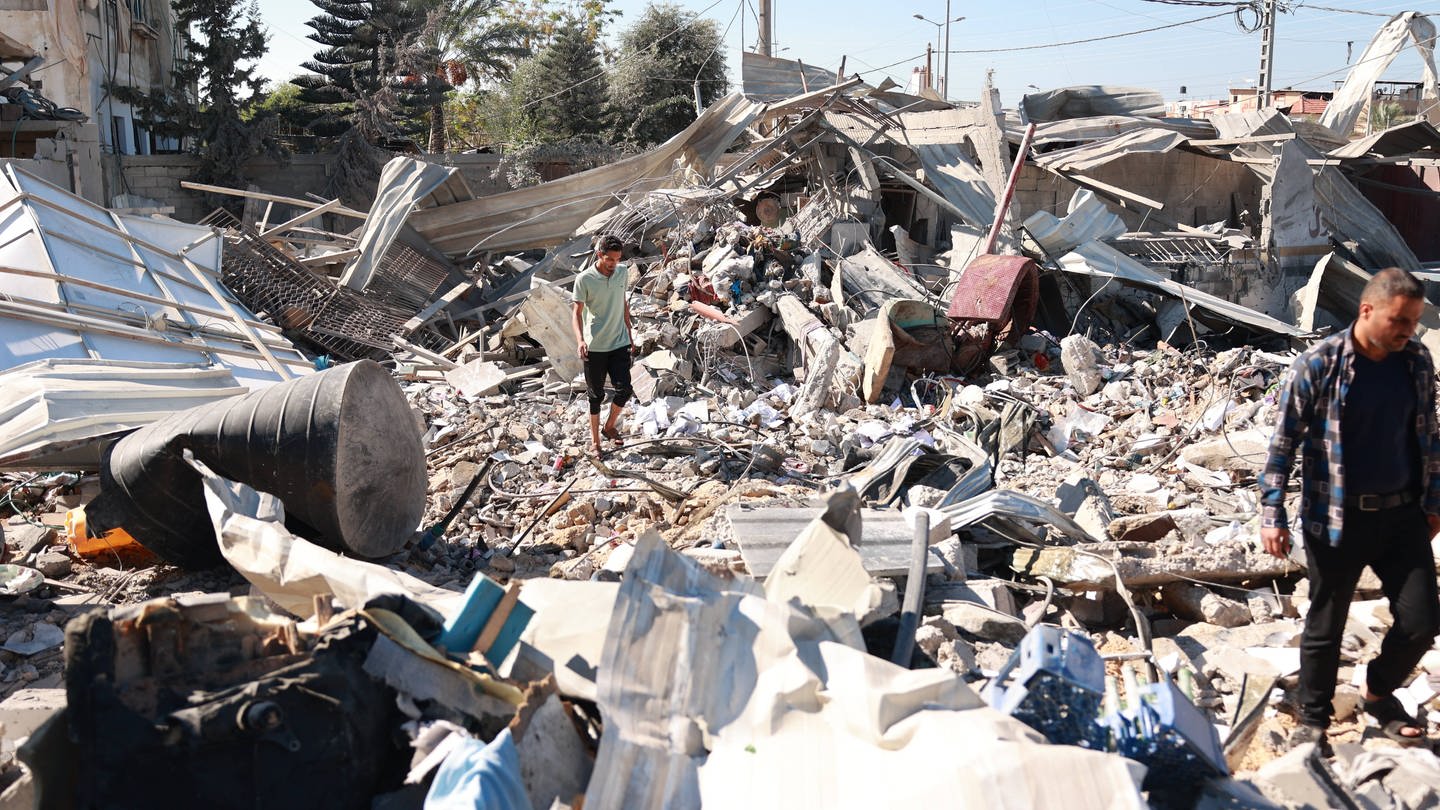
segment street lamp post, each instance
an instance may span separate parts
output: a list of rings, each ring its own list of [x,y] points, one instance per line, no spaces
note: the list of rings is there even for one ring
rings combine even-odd
[[[941,28],[944,28],[944,58],[943,77],[940,82],[939,93],[942,99],[948,99],[949,58],[950,44],[950,23],[964,21],[965,16],[950,17],[950,0],[946,1],[945,21],[941,22],[932,20],[919,13],[911,14],[915,18],[931,24],[937,26],[936,43],[937,50],[941,45]]]

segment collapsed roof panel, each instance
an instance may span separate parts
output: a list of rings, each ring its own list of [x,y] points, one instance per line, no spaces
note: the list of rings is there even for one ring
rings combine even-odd
[[[452,259],[482,252],[552,247],[565,241],[591,216],[614,205],[617,195],[649,184],[662,185],[671,172],[675,160],[683,157],[688,167],[706,171],[765,107],[735,93],[714,103],[687,128],[654,150],[611,164],[524,189],[423,209],[410,215],[408,222],[425,238]]]
[[[6,427],[0,435],[0,468],[31,470],[54,469],[99,469],[101,439],[139,428],[173,412],[247,393],[229,370],[221,366],[54,358],[27,363],[0,373],[0,423]]]
[[[382,171],[375,200],[363,225],[356,246],[360,253],[347,268],[339,284],[357,291],[363,291],[377,271],[384,256],[400,233],[411,211],[435,191],[449,188],[448,184],[452,177],[458,177],[459,173],[453,168],[401,156],[388,161]],[[456,198],[452,192],[446,192],[452,203],[472,197]]]
[[[1185,144],[1189,140],[1179,132],[1162,129],[1144,129],[1130,132],[1102,141],[1038,155],[1034,159],[1035,164],[1048,170],[1059,172],[1085,172],[1093,170],[1126,156],[1143,153],[1164,154]]]
[[[776,101],[789,98],[837,83],[837,74],[833,71],[805,64],[796,59],[782,59],[746,51],[742,55],[742,93],[752,101]]]
[[[1050,144],[1102,140],[1139,129],[1166,129],[1178,132],[1191,139],[1208,139],[1216,137],[1216,128],[1208,119],[1160,118],[1120,115],[1104,115],[1041,123],[1037,125],[1031,144],[1038,147]],[[1005,121],[1006,137],[1012,143],[1018,144],[1023,136],[1025,125],[1017,114],[1008,113]]]
[[[1437,105],[1437,72],[1434,54],[1436,28],[1429,18],[1419,12],[1409,11],[1394,16],[1378,31],[1327,106],[1320,123],[1342,136],[1347,136],[1352,132],[1372,97],[1372,89],[1401,51],[1412,41],[1420,53],[1424,76],[1422,97],[1417,116],[1424,116]]]
[[[1087,85],[1060,88],[1029,94],[1021,99],[1020,108],[1028,121],[1042,122],[1107,115],[1127,115],[1157,117],[1165,115],[1164,97],[1156,90],[1115,86]]]
[[[219,283],[220,245],[212,230],[165,219],[120,216],[47,183],[11,165],[0,171],[0,295],[0,369],[42,359],[91,359],[225,365],[247,387],[272,383],[307,372],[313,366],[275,327],[261,322]]]
[[[1418,120],[1398,125],[1355,141],[1329,152],[1330,157],[1345,159],[1374,155],[1383,157],[1409,154],[1428,150],[1440,154],[1440,132],[1426,120]]]

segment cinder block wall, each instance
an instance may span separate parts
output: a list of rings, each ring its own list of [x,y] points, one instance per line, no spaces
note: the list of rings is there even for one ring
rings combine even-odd
[[[199,193],[181,188],[180,183],[194,175],[197,163],[190,155],[127,156],[119,157],[122,181],[114,180],[108,196],[128,193],[154,199],[175,209],[173,218],[193,223],[214,209],[206,205]],[[270,160],[255,160],[247,165],[247,174],[262,192],[304,199],[309,194],[323,195],[332,155],[293,155],[286,164]],[[444,154],[421,156],[425,160],[457,168],[478,197],[509,189],[503,180],[493,176],[501,157],[488,154]],[[289,214],[277,207],[269,221],[278,222]]]

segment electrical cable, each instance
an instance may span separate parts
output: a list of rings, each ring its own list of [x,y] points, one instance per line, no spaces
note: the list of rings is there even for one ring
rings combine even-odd
[[[1036,45],[1001,48],[954,50],[947,51],[953,54],[978,54],[1014,52],[1036,50],[1097,42],[1139,35],[1208,21],[1227,16],[1232,12],[1227,11],[1221,13],[1174,23],[1133,31],[1076,40]],[[917,57],[912,57],[910,61]]]

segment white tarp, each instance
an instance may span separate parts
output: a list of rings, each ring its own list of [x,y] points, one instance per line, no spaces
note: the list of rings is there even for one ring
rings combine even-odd
[[[883,807],[1067,808],[1071,810],[1116,810],[1147,807],[1138,790],[1144,767],[1116,755],[1045,743],[1034,730],[986,706],[968,686],[949,670],[908,670],[840,642],[798,595],[785,603],[766,598],[750,580],[721,580],[671,550],[654,534],[640,540],[621,584],[599,673],[599,702],[607,720],[585,804],[595,810],[648,810],[673,807],[820,808],[867,810]]]
[[[1407,44],[1407,40],[1413,42],[1420,53],[1423,70],[1423,87],[1418,117],[1424,117],[1435,108],[1437,99],[1437,74],[1434,52],[1436,28],[1429,18],[1419,12],[1409,11],[1394,16],[1378,31],[1327,106],[1320,122],[1341,135],[1348,137],[1355,127],[1372,94],[1372,88]]]

